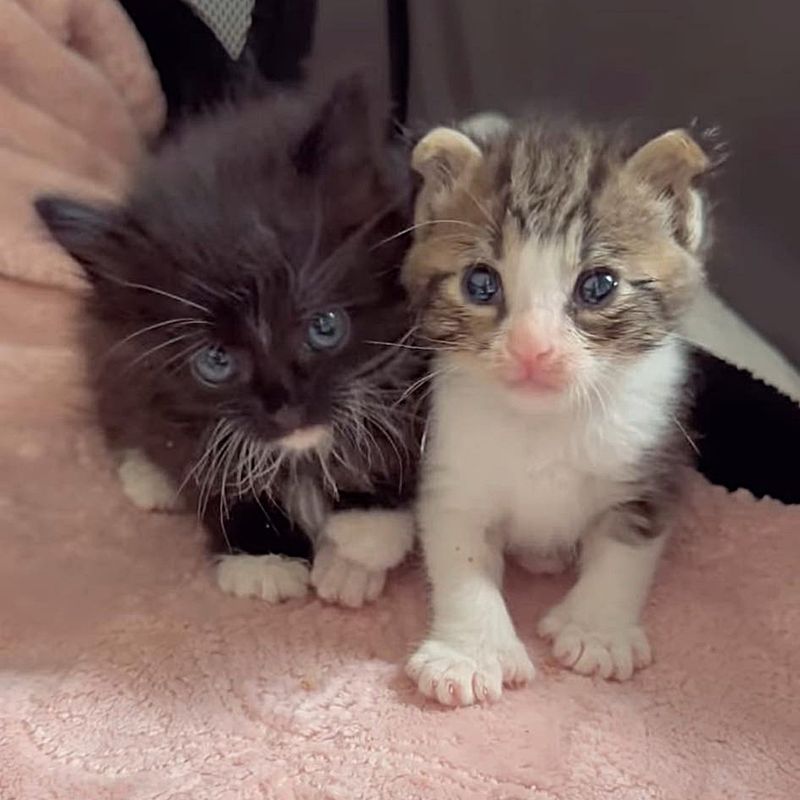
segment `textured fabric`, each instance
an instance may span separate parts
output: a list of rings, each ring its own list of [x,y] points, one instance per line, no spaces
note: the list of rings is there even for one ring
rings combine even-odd
[[[605,684],[569,674],[554,666],[532,633],[538,615],[565,590],[565,579],[532,579],[512,569],[508,590],[513,615],[540,668],[535,683],[487,709],[444,710],[422,702],[398,668],[425,628],[424,580],[413,566],[390,578],[387,595],[366,611],[353,612],[301,602],[278,608],[223,596],[213,584],[192,519],[136,513],[121,495],[97,434],[80,411],[85,405],[78,361],[70,344],[75,298],[67,293],[6,282],[0,289],[0,521],[0,793],[2,800],[352,800],[510,800],[613,800],[750,798],[791,800],[800,796],[800,721],[798,715],[800,509],[708,487],[697,477],[679,513],[678,533],[658,579],[646,617],[658,657],[655,665],[625,685]]]
[[[232,58],[238,58],[245,44],[255,0],[185,0],[206,23]]]
[[[124,186],[129,169],[142,152],[142,139],[156,135],[163,121],[164,105],[157,79],[140,39],[120,7],[112,0],[0,0],[0,251],[0,274],[71,287],[79,285],[72,262],[53,246],[35,218],[30,200],[39,191],[63,191],[98,197],[115,196]]]

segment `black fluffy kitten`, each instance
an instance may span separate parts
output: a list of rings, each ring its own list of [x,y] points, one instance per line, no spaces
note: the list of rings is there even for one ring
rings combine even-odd
[[[286,556],[315,559],[311,579],[322,597],[355,606],[376,597],[383,585],[386,569],[399,562],[411,546],[414,526],[404,507],[414,486],[420,427],[410,391],[423,366],[413,347],[404,346],[412,328],[405,296],[398,282],[410,205],[406,159],[384,140],[385,120],[374,114],[361,83],[354,79],[339,84],[324,103],[298,95],[233,103],[185,126],[145,167],[123,204],[102,208],[62,197],[41,197],[35,207],[56,240],[82,264],[91,282],[85,340],[94,375],[100,417],[120,461],[119,472],[128,495],[141,507],[170,509],[179,498],[197,506],[220,555],[218,579],[224,590],[274,601],[303,594],[309,579],[309,566]]]

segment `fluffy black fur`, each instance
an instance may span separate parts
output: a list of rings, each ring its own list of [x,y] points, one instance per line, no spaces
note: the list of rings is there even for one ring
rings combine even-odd
[[[199,509],[214,536],[216,548],[307,556],[325,510],[332,507],[403,504],[413,490],[420,426],[413,393],[407,391],[424,366],[414,349],[401,346],[412,328],[407,302],[398,277],[407,237],[395,235],[409,225],[410,189],[405,156],[385,141],[386,117],[375,113],[359,80],[342,81],[323,103],[295,93],[232,103],[190,123],[160,148],[121,205],[100,207],[61,197],[40,197],[35,207],[53,236],[84,268],[93,288],[87,302],[86,347],[92,367],[100,416],[114,450],[141,449]],[[309,344],[309,327],[317,314],[334,309],[349,320],[347,336],[335,349],[316,350]],[[198,361],[211,348],[220,348],[235,367],[235,376],[213,386],[198,378]],[[327,442],[309,450],[287,449],[281,440],[313,425],[329,431]]]

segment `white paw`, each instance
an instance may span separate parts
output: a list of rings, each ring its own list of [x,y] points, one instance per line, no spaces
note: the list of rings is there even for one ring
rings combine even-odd
[[[178,511],[182,506],[174,485],[168,477],[139,450],[131,449],[123,451],[117,471],[124,492],[134,505],[140,509],[148,511]]]
[[[341,556],[336,545],[327,543],[316,553],[311,574],[311,583],[315,588],[319,597],[328,602],[356,608],[373,601],[379,596],[385,584],[386,569],[370,570],[348,559]]]
[[[533,679],[535,670],[523,644],[515,638],[499,646],[487,645],[466,646],[431,639],[424,642],[409,660],[406,666],[406,673],[417,685],[422,694],[447,706],[464,706],[497,700],[501,697],[503,685],[512,686],[523,685]]]
[[[642,628],[636,625],[604,626],[588,624],[580,620],[579,616],[573,613],[565,603],[553,608],[540,622],[538,628],[539,635],[551,641],[553,656],[564,666],[584,675],[596,674],[603,678],[624,681],[630,679],[636,669],[644,668],[652,662],[652,653],[647,637]]]
[[[331,514],[325,526],[324,533],[325,537],[337,545],[339,554],[350,561],[360,565],[373,572],[384,571],[399,565],[413,546],[415,531],[414,517],[410,511],[400,510],[374,510],[341,511]]]
[[[257,597],[271,603],[276,603],[289,599],[304,597],[308,591],[309,569],[305,562],[276,555],[256,555],[240,554],[221,556],[216,569],[217,582],[222,591],[240,597]]]

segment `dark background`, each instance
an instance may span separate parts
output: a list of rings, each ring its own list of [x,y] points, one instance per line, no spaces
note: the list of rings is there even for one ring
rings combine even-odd
[[[172,113],[179,115],[217,94],[242,62],[255,63],[267,78],[283,82],[329,83],[332,77],[352,68],[364,68],[380,92],[393,99],[398,119],[418,129],[437,123],[455,122],[474,111],[495,110],[509,113],[563,107],[600,120],[633,118],[653,132],[698,122],[703,126],[719,126],[731,153],[715,184],[717,241],[710,269],[712,286],[750,323],[800,365],[800,326],[796,306],[800,293],[800,223],[797,210],[800,185],[800,5],[794,0],[737,3],[721,0],[457,0],[255,0],[251,33],[244,59],[236,66],[183,0],[121,0],[144,35],[162,79]],[[202,0],[228,6],[249,0]]]
[[[800,365],[800,326],[797,308],[800,290],[800,4],[787,0],[759,2],[616,0],[413,0],[400,4],[360,0],[321,0],[309,68],[312,78],[320,79],[345,58],[364,57],[376,79],[389,87],[387,16],[393,5],[407,6],[409,26],[408,122],[422,124],[456,120],[477,110],[517,111],[542,107],[565,106],[593,118],[633,118],[662,129],[690,124],[696,117],[705,126],[719,125],[732,153],[715,186],[717,241],[710,270],[712,284],[729,303],[795,362]]]

